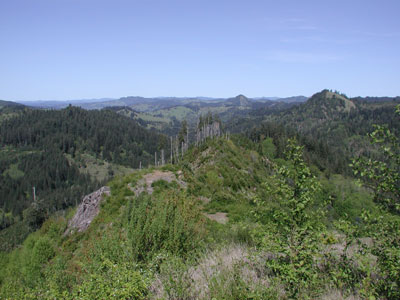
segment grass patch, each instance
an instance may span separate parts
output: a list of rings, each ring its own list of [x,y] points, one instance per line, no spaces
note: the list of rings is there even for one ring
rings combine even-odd
[[[66,158],[72,163],[76,164],[82,174],[87,174],[94,178],[100,182],[104,182],[115,176],[119,176],[128,174],[134,171],[134,169],[123,166],[116,164],[110,163],[106,161],[97,158],[87,153],[82,154],[77,154],[74,158],[69,154],[65,154]]]
[[[8,169],[4,172],[3,176],[9,175],[12,179],[17,180],[21,178],[25,175],[24,172],[18,169],[18,163],[13,163],[15,164],[11,164]]]

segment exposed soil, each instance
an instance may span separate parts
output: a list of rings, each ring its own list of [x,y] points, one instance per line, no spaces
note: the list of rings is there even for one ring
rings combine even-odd
[[[202,196],[199,196],[199,200],[203,202],[204,204],[208,204],[211,200],[210,198]]]
[[[227,213],[219,212],[218,212],[214,214],[205,214],[205,216],[211,220],[215,221],[221,224],[226,224],[228,221]]]
[[[169,171],[163,171],[157,170],[153,172],[145,175],[144,175],[142,179],[138,181],[137,185],[134,187],[130,186],[130,189],[134,192],[136,196],[140,195],[141,193],[145,191],[149,194],[152,194],[154,189],[153,190],[152,183],[157,181],[160,180],[164,180],[171,184],[172,181],[176,181],[180,186],[185,187],[186,187],[186,183],[182,179],[182,173],[180,170],[178,173],[178,179],[175,174]]]

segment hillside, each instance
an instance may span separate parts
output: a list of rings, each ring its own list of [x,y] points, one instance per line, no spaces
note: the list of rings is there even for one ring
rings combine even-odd
[[[399,218],[381,211],[372,201],[372,194],[351,181],[337,174],[328,180],[317,171],[312,174],[301,158],[301,150],[293,141],[289,142],[283,159],[276,159],[276,149],[270,138],[256,143],[239,136],[228,140],[224,138],[209,140],[198,147],[191,147],[180,163],[155,169],[138,170],[126,176],[113,179],[109,184],[112,193],[99,204],[99,213],[91,222],[87,230],[77,232],[71,220],[79,218],[72,209],[68,214],[54,216],[44,224],[39,231],[29,236],[21,248],[0,256],[0,297],[34,299],[102,299],[111,297],[117,299],[277,299],[308,298],[329,299],[362,298],[373,295],[396,299],[386,292],[397,293],[396,288],[390,287],[395,277],[386,277],[388,260],[378,248],[391,249],[384,237],[377,235],[375,223],[361,222],[359,218],[365,208],[371,216],[386,216],[378,225],[385,229],[392,221],[399,222]],[[293,198],[290,191],[298,184],[302,187]],[[297,205],[303,205],[303,210],[296,210]],[[96,195],[91,201],[101,201]]]
[[[3,109],[7,107],[15,107],[13,108],[20,107],[20,108],[24,107],[24,105],[14,102],[10,101],[0,100],[0,109]]]
[[[232,132],[242,132],[247,129],[249,135],[267,134],[271,130],[276,130],[276,124],[284,127],[284,136],[296,136],[304,141],[308,149],[314,152],[318,150],[323,157],[329,155],[329,165],[317,163],[321,169],[329,169],[335,173],[345,173],[351,176],[351,171],[348,166],[351,158],[363,152],[369,155],[379,155],[368,144],[367,133],[373,131],[373,124],[387,124],[390,129],[398,132],[400,128],[400,121],[399,117],[392,117],[397,101],[381,102],[372,102],[350,99],[343,95],[338,94],[328,90],[324,90],[310,97],[306,102],[290,107],[280,107],[276,109],[266,108],[251,111],[240,118],[233,119],[225,126]]]
[[[0,246],[2,250],[9,249],[21,242],[29,231],[37,229],[45,219],[56,211],[64,209],[76,204],[82,196],[107,181],[115,175],[125,174],[141,164],[146,165],[154,160],[153,153],[158,150],[161,144],[166,142],[166,138],[160,134],[148,131],[132,120],[110,111],[86,111],[80,108],[71,107],[58,111],[24,110],[0,123],[0,206],[3,217],[0,223]]]
[[[11,118],[15,116],[19,113],[26,109],[27,108],[23,105],[15,102],[0,100],[0,123],[5,120]]]

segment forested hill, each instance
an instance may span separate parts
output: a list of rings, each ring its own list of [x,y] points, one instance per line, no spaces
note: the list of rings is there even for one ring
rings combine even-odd
[[[392,130],[396,131],[400,130],[400,117],[393,117],[393,112],[398,101],[394,98],[387,102],[372,102],[348,98],[344,95],[327,90],[324,90],[313,95],[307,102],[291,107],[277,110],[263,109],[253,110],[246,116],[240,119],[233,120],[227,125],[232,132],[240,132],[246,129],[269,136],[271,130],[276,133],[277,126],[281,126],[285,129],[279,131],[284,137],[296,135],[301,137],[312,152],[318,152],[318,157],[326,157],[325,162],[313,162],[326,169],[327,163],[332,172],[351,174],[349,167],[350,158],[363,152],[369,155],[375,155],[365,135],[373,130],[373,124],[386,124]]]
[[[397,102],[376,103],[358,102],[348,98],[344,95],[325,90],[314,95],[305,103],[267,118],[272,121],[276,121],[288,127],[294,128],[301,134],[313,138],[314,140],[325,141],[332,148],[346,150],[358,150],[364,147],[360,138],[372,131],[374,124],[386,124],[393,130],[400,130],[400,121],[398,117],[392,115]]]
[[[34,230],[53,212],[79,203],[83,196],[94,189],[114,175],[125,173],[134,168],[138,168],[140,163],[146,165],[153,160],[153,154],[166,140],[165,136],[145,129],[135,121],[109,110],[87,111],[73,106],[62,110],[37,110],[25,109],[8,118],[4,119],[0,124],[0,237],[1,249],[9,249],[20,242],[30,230]],[[36,199],[34,204],[33,187],[35,187]]]
[[[14,102],[10,101],[0,100],[0,109],[3,109],[7,107],[15,107],[13,108],[17,107],[21,108],[25,107],[24,105]]]
[[[76,152],[88,152],[103,159],[132,167],[138,167],[141,160],[144,164],[150,161],[152,155],[164,140],[161,135],[143,128],[135,121],[108,110],[96,111],[88,111],[74,107],[69,107],[59,111],[53,110],[49,111],[37,110],[26,112],[17,117],[4,122],[0,128],[0,145],[11,145],[19,148],[56,149],[74,156]]]
[[[0,100],[0,123],[4,120],[14,116],[20,112],[28,108],[24,105],[17,103],[9,101]]]

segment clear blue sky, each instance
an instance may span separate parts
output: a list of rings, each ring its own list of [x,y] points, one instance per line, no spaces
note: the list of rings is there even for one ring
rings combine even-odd
[[[336,89],[351,96],[363,95],[390,96],[400,95],[400,0],[339,0],[247,1],[189,0],[178,1],[126,0],[0,0],[0,100],[29,100],[46,99],[51,100],[131,96],[202,96],[225,97],[243,94],[250,96],[273,96],[310,95],[325,88]]]

